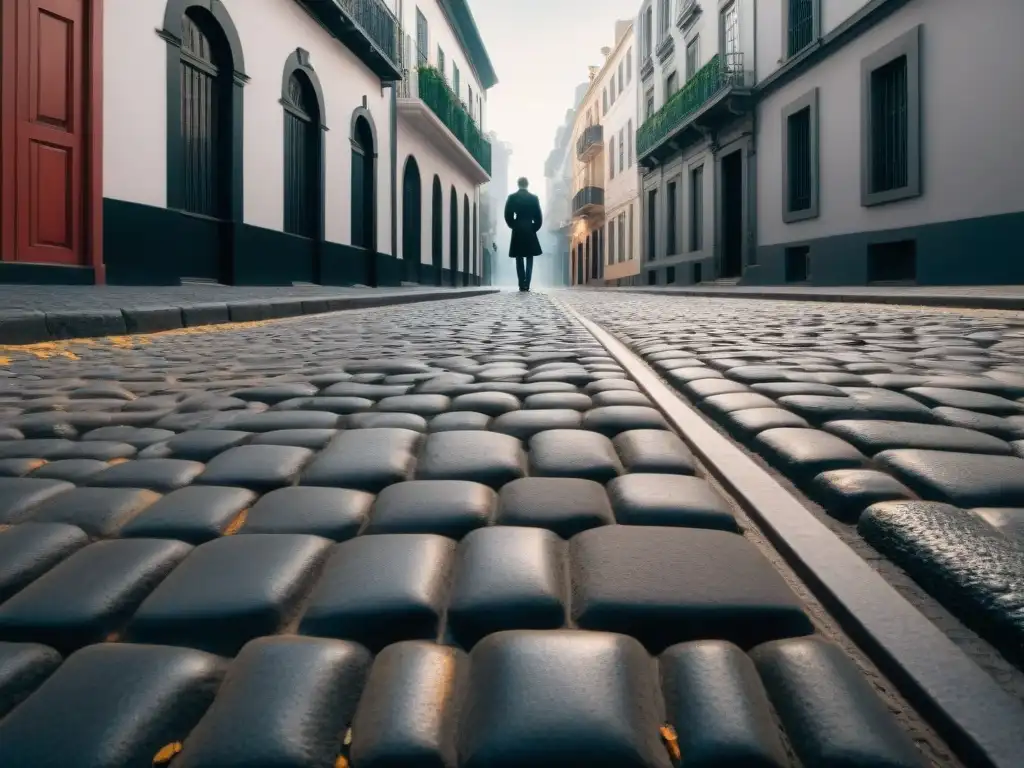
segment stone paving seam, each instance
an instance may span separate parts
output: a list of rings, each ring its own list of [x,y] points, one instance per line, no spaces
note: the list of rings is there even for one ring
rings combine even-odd
[[[497,289],[484,288],[451,290],[340,296],[330,295],[293,298],[230,301],[169,306],[143,306],[114,309],[89,309],[46,312],[38,311],[0,311],[0,345],[18,345],[139,333],[152,333],[196,326],[233,322],[249,322],[331,312],[440,300],[476,297],[496,293]],[[217,313],[216,307],[224,307],[223,312]]]
[[[782,551],[856,641],[905,694],[966,758],[1006,768],[1018,765],[1024,742],[1018,726],[1024,719],[1024,707],[995,684],[993,680],[807,510],[749,456],[716,431],[616,337],[569,306],[562,307],[586,327],[658,405],[695,452],[756,521],[770,534],[769,539]]]

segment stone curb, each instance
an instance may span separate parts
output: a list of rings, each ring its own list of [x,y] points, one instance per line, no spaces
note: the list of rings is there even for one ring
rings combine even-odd
[[[802,301],[923,306],[968,309],[980,309],[1014,311],[1024,311],[1024,296],[943,295],[939,294],[894,294],[820,293],[812,291],[796,293],[767,289],[763,290],[739,291],[727,289],[696,289],[605,288],[593,290],[612,290],[628,293],[637,293],[654,295],[789,301]]]
[[[609,331],[564,305],[565,311],[584,326],[664,413],[708,469],[727,488],[793,568],[838,621],[842,628],[917,709],[943,736],[949,745],[967,764],[997,768],[1017,767],[1023,745],[1016,726],[1024,717],[1021,702],[1005,693],[991,678],[822,523],[818,522],[787,490],[670,389],[645,362]]]
[[[176,305],[158,305],[111,309],[96,309],[44,312],[36,310],[0,312],[0,344],[19,345],[60,340],[158,332],[207,325],[277,319],[332,312],[447,299],[468,298],[496,293],[498,289],[479,288],[416,292],[340,296],[334,295],[288,298],[277,300],[247,300]]]

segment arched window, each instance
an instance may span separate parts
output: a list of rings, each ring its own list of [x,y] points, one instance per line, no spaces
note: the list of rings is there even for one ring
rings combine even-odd
[[[457,285],[458,258],[459,242],[458,215],[458,202],[456,189],[453,184],[450,191],[450,213],[449,262],[450,276],[452,286]]]
[[[478,259],[479,236],[478,233],[478,215],[477,204],[474,200],[473,207],[472,242],[472,263],[473,267],[471,271],[474,275],[479,276],[482,274],[481,266]]]
[[[469,276],[471,272],[470,222],[470,212],[468,195],[464,195],[463,214],[463,264],[464,284],[468,285],[470,283]]]
[[[157,31],[176,54],[177,65],[167,67],[167,207],[221,219],[242,220],[242,88],[246,81],[240,40],[228,12],[220,0],[167,0],[163,28]]]
[[[288,233],[310,238],[321,238],[323,229],[323,131],[327,129],[323,124],[324,105],[320,84],[304,50],[298,49],[287,58],[283,74],[281,103],[284,110],[284,230]]]
[[[407,159],[403,173],[402,192],[402,258],[405,264],[405,279],[414,282],[420,282],[421,244],[422,223],[421,178],[416,158],[411,155]]]
[[[434,272],[435,283],[440,286],[443,281],[443,196],[442,187],[439,177],[435,175],[432,184],[432,202],[431,221],[432,231],[431,236],[432,258],[432,264]]]
[[[370,112],[361,106],[353,115],[351,142],[352,150],[351,191],[352,231],[352,245],[370,250],[376,250],[376,133]]]

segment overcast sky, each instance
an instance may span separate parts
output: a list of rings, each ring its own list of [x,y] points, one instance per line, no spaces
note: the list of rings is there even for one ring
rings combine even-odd
[[[587,81],[588,65],[599,65],[604,61],[600,48],[613,45],[615,20],[633,18],[639,6],[638,0],[468,0],[497,74],[499,83],[488,92],[488,128],[513,145],[509,180],[525,175],[531,180],[531,191],[543,197],[543,163],[553,145],[554,135],[572,101],[575,85]]]

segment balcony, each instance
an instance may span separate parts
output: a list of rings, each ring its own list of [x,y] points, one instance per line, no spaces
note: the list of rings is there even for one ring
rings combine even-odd
[[[586,217],[600,214],[604,209],[604,191],[602,187],[587,186],[580,189],[573,197],[572,210],[573,217]]]
[[[589,161],[599,153],[603,147],[603,127],[599,124],[587,126],[577,140],[576,147],[577,157],[580,161],[585,162]]]
[[[441,74],[434,68],[421,63],[402,70],[403,78],[398,91],[398,114],[412,125],[427,138],[428,142],[439,148],[476,184],[484,184],[490,181],[492,165],[492,146],[470,113],[469,108],[459,99]]]
[[[348,48],[376,75],[383,81],[392,82],[402,77],[399,62],[399,26],[397,18],[382,0],[296,0],[337,39]]]
[[[637,132],[636,141],[637,156],[640,164],[648,168],[658,165],[679,150],[704,136],[709,129],[736,119],[737,115],[747,113],[752,107],[752,74],[744,69],[742,52],[723,55],[717,54],[703,67],[653,115],[641,125]]]

